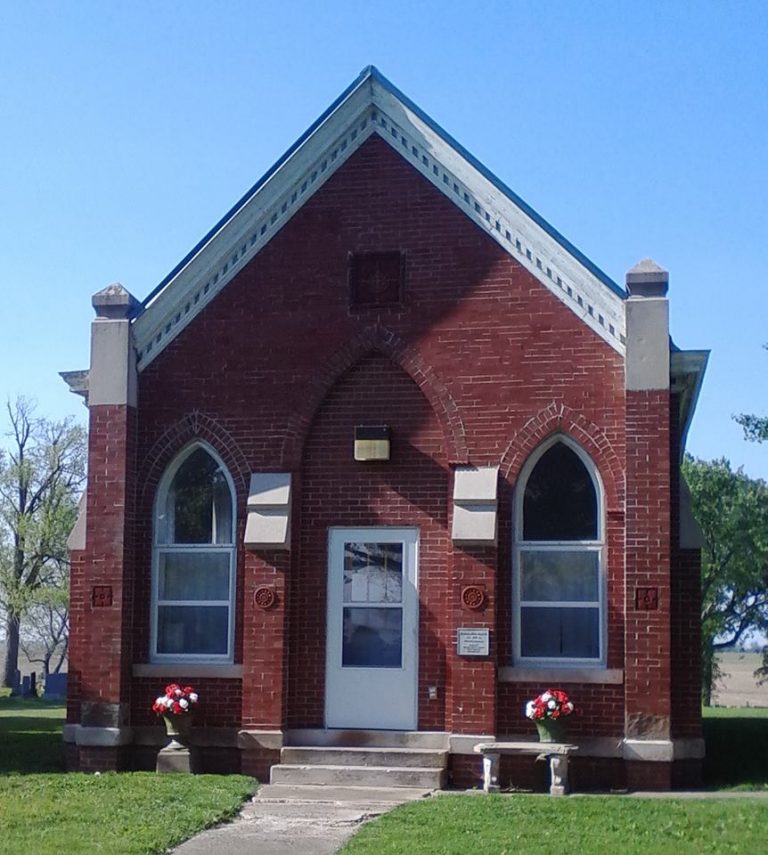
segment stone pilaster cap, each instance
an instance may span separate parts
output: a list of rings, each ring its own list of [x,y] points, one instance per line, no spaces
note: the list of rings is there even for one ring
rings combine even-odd
[[[132,317],[140,305],[138,300],[119,283],[113,283],[92,296],[92,305],[98,318],[113,319],[126,319]]]
[[[665,297],[668,291],[669,275],[668,271],[660,267],[653,259],[648,258],[641,261],[628,271],[626,275],[626,286],[631,297]]]

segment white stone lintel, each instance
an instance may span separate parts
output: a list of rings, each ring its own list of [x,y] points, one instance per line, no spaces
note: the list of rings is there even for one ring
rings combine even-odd
[[[292,491],[292,473],[266,472],[267,473],[251,473],[244,540],[245,547],[251,549],[290,549],[290,530]]]
[[[291,491],[291,473],[275,472],[268,472],[264,473],[251,473],[248,501],[248,508],[255,507],[285,507],[290,503]]]
[[[497,508],[495,503],[483,505],[475,504],[467,506],[455,504],[453,516],[452,536],[453,542],[467,544],[495,544],[497,537]]]
[[[452,539],[455,543],[472,544],[495,544],[497,537],[497,524],[498,466],[457,466],[454,475]]]
[[[593,668],[555,668],[549,667],[541,668],[508,666],[501,666],[498,670],[498,682],[517,682],[554,684],[559,683],[608,684],[621,685],[624,681],[624,669],[610,669],[601,667]]]
[[[455,467],[454,474],[454,486],[453,497],[455,502],[466,504],[471,502],[486,503],[496,503],[498,493],[498,480],[499,466],[462,466]]]
[[[186,678],[204,678],[241,679],[243,675],[243,666],[238,664],[223,664],[181,661],[171,661],[173,662],[147,663],[137,663],[132,666],[132,676],[137,677],[152,677],[165,678],[170,681],[176,679],[178,674]]]

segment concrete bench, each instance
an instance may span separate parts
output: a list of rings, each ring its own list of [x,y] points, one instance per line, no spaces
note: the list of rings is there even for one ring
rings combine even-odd
[[[544,743],[522,741],[518,742],[500,742],[478,743],[473,750],[483,756],[483,789],[485,793],[499,791],[498,776],[500,754],[536,754],[538,759],[548,759],[550,768],[550,794],[556,796],[568,794],[568,755],[579,749],[576,745],[564,743]]]

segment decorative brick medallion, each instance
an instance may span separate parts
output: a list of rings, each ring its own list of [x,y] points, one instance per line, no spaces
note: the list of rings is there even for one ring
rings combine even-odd
[[[113,603],[113,591],[112,586],[99,585],[92,588],[92,605],[94,608],[101,607],[110,607]]]
[[[272,608],[276,603],[277,597],[275,589],[270,586],[261,586],[254,591],[254,601],[255,605],[262,609],[266,610]]]
[[[658,588],[653,587],[649,588],[636,588],[636,610],[658,610]]]
[[[464,607],[473,610],[478,610],[484,605],[486,598],[484,590],[480,587],[476,585],[470,585],[463,588],[461,596],[461,600]]]

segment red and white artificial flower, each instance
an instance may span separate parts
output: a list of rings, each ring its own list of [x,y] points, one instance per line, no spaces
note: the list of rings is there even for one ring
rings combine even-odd
[[[525,716],[533,720],[556,719],[572,715],[575,708],[565,691],[555,689],[548,689],[536,698],[527,702],[525,709]]]
[[[165,687],[165,694],[157,697],[152,706],[152,710],[159,715],[166,714],[182,715],[187,714],[191,711],[192,706],[198,702],[198,694],[192,686],[180,686],[179,684],[173,683]]]

